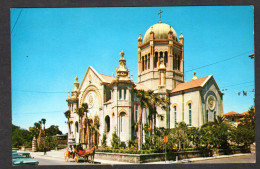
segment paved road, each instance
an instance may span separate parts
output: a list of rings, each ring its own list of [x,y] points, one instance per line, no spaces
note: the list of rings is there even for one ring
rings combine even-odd
[[[48,157],[40,156],[33,157],[39,161],[39,165],[90,165],[92,164],[86,161],[85,163],[83,159],[81,159],[80,158],[79,163],[77,163],[72,159],[71,159],[67,162],[66,163],[63,159]],[[94,163],[97,164],[99,163]]]
[[[199,161],[194,161],[189,163],[256,163],[256,154],[248,154],[246,155],[239,156],[224,158],[214,159]]]

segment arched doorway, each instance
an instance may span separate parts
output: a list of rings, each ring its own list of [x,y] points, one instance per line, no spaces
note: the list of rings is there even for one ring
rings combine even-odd
[[[125,136],[126,132],[125,134],[126,128],[126,126],[122,124],[127,124],[125,123],[125,119],[126,113],[125,112],[121,112],[119,115],[119,127],[118,125],[119,129],[118,127],[119,131],[119,136],[121,141],[126,141],[126,134]]]

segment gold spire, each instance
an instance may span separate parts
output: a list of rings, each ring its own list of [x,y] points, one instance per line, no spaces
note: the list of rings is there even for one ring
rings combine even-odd
[[[129,80],[129,75],[128,77],[129,71],[126,67],[126,59],[124,57],[124,52],[122,51],[120,52],[121,58],[119,60],[119,65],[117,69],[116,70],[116,75],[117,79],[122,80]]]

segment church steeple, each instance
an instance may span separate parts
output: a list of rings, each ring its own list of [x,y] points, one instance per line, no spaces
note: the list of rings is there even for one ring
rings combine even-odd
[[[183,35],[180,36],[180,42],[176,32],[171,25],[161,22],[161,17],[162,11],[160,10],[158,14],[159,16],[159,22],[149,27],[142,38],[139,35],[138,44],[138,82],[147,86],[151,90],[157,90],[158,86],[153,84],[158,84],[164,88],[168,91],[173,89],[180,83],[184,82],[184,71],[183,67],[184,63],[183,46]],[[164,66],[165,70],[161,68]],[[161,79],[164,78],[164,80]]]

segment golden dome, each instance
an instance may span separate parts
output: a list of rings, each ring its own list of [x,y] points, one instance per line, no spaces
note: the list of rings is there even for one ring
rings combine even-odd
[[[154,33],[154,38],[157,39],[168,39],[168,34],[170,30],[173,32],[173,40],[178,41],[176,32],[175,31],[171,26],[165,23],[160,22],[158,23],[153,25],[146,31],[143,39],[143,43],[145,43],[149,41],[150,39],[150,35],[151,29]]]

